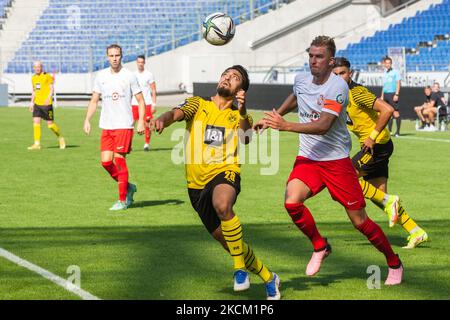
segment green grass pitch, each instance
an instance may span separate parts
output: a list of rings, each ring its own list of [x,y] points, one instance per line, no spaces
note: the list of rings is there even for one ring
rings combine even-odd
[[[130,180],[138,185],[134,206],[126,211],[113,213],[107,210],[117,198],[117,186],[100,165],[98,111],[92,122],[94,129],[89,138],[82,131],[85,108],[60,108],[56,110],[56,122],[61,128],[68,145],[66,150],[58,150],[56,137],[42,124],[42,151],[28,151],[27,147],[33,142],[31,116],[26,108],[0,108],[0,153],[1,173],[0,196],[0,247],[65,279],[69,278],[68,267],[75,265],[81,269],[81,288],[102,299],[265,299],[265,289],[259,278],[251,275],[252,287],[246,292],[234,293],[232,289],[232,259],[210,236],[191,207],[186,190],[183,165],[174,165],[171,160],[172,147],[179,142],[170,140],[172,129],[183,127],[183,123],[176,124],[161,135],[152,135],[151,152],[142,152],[143,137],[134,136],[134,151],[128,157]],[[433,241],[413,250],[402,250],[407,234],[398,226],[390,229],[385,215],[371,203],[367,203],[367,210],[372,219],[381,225],[405,265],[404,283],[393,288],[382,285],[387,273],[384,257],[351,225],[342,206],[332,200],[326,190],[307,202],[321,233],[328,238],[333,247],[333,253],[326,259],[318,276],[309,278],[303,273],[312,251],[310,242],[292,223],[283,206],[284,186],[297,152],[298,136],[291,133],[280,133],[280,167],[277,175],[260,175],[261,164],[245,164],[242,168],[242,190],[235,207],[243,226],[245,240],[252,245],[258,257],[282,279],[282,299],[450,299],[450,236],[450,195],[450,132],[421,133],[415,132],[411,121],[403,121],[403,137],[394,138],[395,150],[391,159],[389,192],[399,194],[408,212],[429,234]],[[0,299],[79,299],[79,297],[36,274],[0,257]],[[381,289],[368,289],[367,282],[369,275],[366,270],[371,265],[381,266]],[[253,112],[255,119],[262,118],[262,112]],[[358,147],[354,144],[352,155]]]

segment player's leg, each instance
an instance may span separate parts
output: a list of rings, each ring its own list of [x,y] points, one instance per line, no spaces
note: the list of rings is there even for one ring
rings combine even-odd
[[[145,127],[145,131],[144,138],[145,142],[144,147],[144,151],[149,151],[149,147],[151,136],[151,132],[149,124],[151,120],[152,118],[153,120],[153,115],[151,109],[152,108],[151,105],[147,105],[149,106],[146,106],[145,119],[145,124],[144,122]]]
[[[411,249],[416,247],[422,243],[429,241],[429,237],[425,230],[418,225],[409,215],[399,199],[397,203],[397,207],[398,217],[397,222],[409,235],[407,239],[408,243],[403,248],[407,249]],[[380,192],[382,192],[387,195],[387,187],[387,178],[375,178],[368,181]],[[384,207],[384,209],[387,213],[386,208],[389,208],[390,204],[389,201]],[[378,205],[375,201],[374,203]],[[379,207],[383,208],[382,206]]]
[[[424,108],[423,104],[422,106],[418,106],[414,107],[414,111],[415,111],[418,117],[421,121],[422,122],[422,126],[426,125],[425,124],[425,119],[422,113],[424,109]]]
[[[327,242],[327,240],[320,235],[313,217],[311,213],[304,203],[307,199],[321,191],[323,188],[323,184],[318,174],[315,162],[305,158],[297,157],[294,167],[289,177],[285,195],[285,207],[293,222],[310,240],[313,246],[314,251],[305,271],[306,275],[313,276],[320,270],[321,263],[331,252],[331,247]]]
[[[398,217],[398,208],[399,198],[395,195],[389,195],[376,186],[384,186],[387,182],[389,157],[392,155],[394,147],[391,140],[383,144],[374,144],[373,153],[367,151],[361,150],[352,157],[352,163],[359,177],[364,177],[359,182],[365,198],[369,199],[386,213],[389,219],[389,226],[393,227],[397,221]],[[376,185],[372,184],[376,181]]]
[[[395,117],[396,123],[396,129],[395,136],[396,136],[400,135],[401,121],[401,115],[397,107],[393,114],[394,119]],[[397,102],[396,105],[398,104]]]
[[[366,203],[353,166],[349,158],[342,159],[328,162],[322,168],[321,173],[325,184],[332,198],[343,205],[354,227],[367,237],[370,242],[380,251],[385,255],[389,269],[389,273],[391,276],[391,269],[394,270],[401,268],[401,263],[397,255],[394,253],[388,240],[382,229],[367,216],[365,209]],[[388,277],[386,284],[397,284],[401,282],[401,269],[400,278],[396,277]],[[398,277],[398,272],[392,271]]]
[[[61,134],[61,131],[59,127],[54,121],[54,113],[53,106],[51,105],[49,106],[44,107],[44,118],[47,122],[47,127],[58,137],[59,145],[60,149],[65,149],[66,146],[64,138]]]
[[[223,173],[234,183],[219,183],[214,186],[212,190],[212,205],[217,215],[221,222],[220,227],[229,252],[233,258],[235,273],[235,284],[234,286],[236,291],[246,290],[249,286],[249,279],[245,269],[257,274],[263,280],[266,285],[267,299],[280,299],[279,286],[279,279],[277,275],[273,273],[257,258],[249,245],[244,242],[242,226],[238,217],[233,210],[233,206],[236,200],[238,192],[236,188],[240,184],[238,175],[233,176],[233,172],[227,172]]]
[[[41,123],[40,125],[41,119],[37,111],[37,107],[35,104],[33,111],[33,118],[32,123],[33,121],[33,131],[34,143],[29,148],[28,146],[28,150],[37,150],[41,149],[41,144],[40,146],[41,138]]]
[[[129,173],[126,160],[126,155],[131,152],[132,139],[133,135],[133,129],[119,129],[117,130],[112,130],[112,134],[114,142],[114,161],[118,171],[117,179],[118,183],[119,199],[117,203],[119,207],[124,207],[124,209],[128,208],[132,204],[133,200],[133,195],[137,190],[136,186],[129,182]]]
[[[355,228],[365,235],[375,248],[377,248],[385,257],[389,268],[389,272],[385,284],[388,285],[396,285],[401,283],[403,272],[403,266],[397,254],[395,254],[386,236],[380,227],[368,217],[364,208],[357,209],[349,208],[351,206],[347,206],[346,209],[347,213]]]

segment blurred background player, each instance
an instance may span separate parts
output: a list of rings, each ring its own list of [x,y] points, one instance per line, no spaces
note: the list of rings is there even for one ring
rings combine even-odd
[[[431,87],[427,85],[424,89],[425,100],[423,104],[419,106],[415,106],[414,109],[418,117],[421,122],[421,125],[416,127],[417,130],[422,130],[429,126],[429,122],[428,124],[429,119],[425,119],[424,114],[423,116],[423,111],[429,107],[431,101],[432,91]]]
[[[447,110],[446,109],[447,105],[447,101],[445,99],[443,92],[440,91],[440,84],[437,82],[435,82],[432,87],[431,100],[427,108],[423,109],[423,115],[428,125],[424,129],[424,131],[439,131],[439,122],[435,128],[434,124],[439,110],[440,117],[445,118],[447,114]]]
[[[41,149],[40,139],[41,141],[41,119],[46,120],[48,128],[58,137],[60,149],[65,149],[66,146],[65,141],[60,132],[60,128],[54,123],[53,96],[54,87],[53,86],[53,77],[49,74],[43,71],[43,66],[40,61],[36,61],[33,65],[35,73],[32,77],[32,95],[29,109],[33,116],[33,122],[34,144],[27,148],[30,150],[37,150]]]
[[[365,197],[369,199],[376,205],[386,212],[389,218],[389,226],[393,227],[398,222],[409,233],[407,245],[403,248],[413,248],[429,239],[426,232],[416,224],[414,220],[410,218],[397,196],[387,194],[387,183],[389,175],[389,159],[393,152],[394,146],[386,126],[394,110],[389,104],[379,99],[365,87],[352,81],[351,63],[345,58],[336,56],[333,72],[344,79],[349,85],[349,103],[347,107],[347,126],[359,139],[361,150],[351,159],[359,177],[364,177],[359,180]]]
[[[333,39],[326,36],[318,36],[312,42],[309,49],[309,63],[311,74],[298,74],[295,79],[293,94],[289,95],[277,111],[265,112],[266,117],[254,127],[258,130],[269,127],[276,130],[300,133],[299,153],[287,183],[285,195],[285,207],[295,225],[311,240],[314,250],[306,269],[306,275],[313,276],[319,272],[323,260],[331,253],[331,247],[326,239],[320,235],[313,217],[304,203],[307,199],[316,195],[326,187],[332,198],[344,207],[354,227],[367,237],[374,247],[384,254],[389,268],[388,276],[385,285],[396,285],[402,282],[403,266],[398,256],[394,253],[386,236],[380,227],[367,216],[364,197],[356,173],[349,156],[351,141],[346,125],[346,108],[348,101],[349,89],[347,83],[332,72],[336,47]],[[299,123],[288,122],[281,117],[298,106]]]
[[[189,138],[185,144],[186,162],[186,175],[190,200],[193,207],[200,217],[207,230],[232,256],[234,263],[234,291],[240,291],[247,290],[250,285],[248,270],[257,275],[264,281],[268,300],[279,300],[281,296],[279,290],[280,281],[277,275],[269,270],[255,255],[252,249],[243,239],[242,227],[239,219],[233,210],[233,206],[240,191],[240,166],[237,153],[239,137],[245,143],[249,143],[250,137],[242,135],[242,131],[251,133],[252,119],[245,109],[245,94],[249,87],[249,81],[247,72],[241,65],[235,65],[225,70],[222,74],[217,87],[217,94],[209,100],[198,97],[189,98],[177,108],[163,114],[157,119],[152,121],[152,126],[160,133],[174,122],[185,120]],[[232,104],[235,98],[238,103],[238,108]]]
[[[401,86],[401,79],[400,74],[398,70],[393,69],[392,64],[392,59],[389,57],[385,57],[383,66],[385,70],[383,78],[383,86],[382,90],[381,99],[388,103],[394,108],[393,118],[397,119],[396,120],[396,128],[395,137],[400,135],[401,120],[399,108],[399,97]],[[393,122],[391,118],[388,125],[390,133],[392,130]]]
[[[122,67],[122,48],[118,45],[114,44],[107,47],[107,58],[111,67],[98,73],[94,83],[93,93],[88,108],[84,124],[84,132],[89,135],[91,131],[90,120],[95,112],[100,96],[102,97],[102,106],[99,125],[102,130],[101,137],[101,158],[102,166],[108,171],[112,178],[118,182],[119,200],[109,209],[114,211],[127,209],[133,203],[133,195],[137,190],[135,185],[128,182],[129,174],[126,162],[126,155],[131,152],[131,148],[133,133],[133,117],[131,105],[131,95],[135,96],[138,102],[139,108],[139,116],[137,128],[138,134],[144,134],[144,118],[145,106],[143,96],[136,77],[132,72]]]
[[[144,151],[149,151],[149,146],[151,135],[151,131],[149,128],[149,122],[153,117],[154,113],[156,113],[156,85],[155,80],[153,74],[149,71],[145,69],[145,55],[139,55],[136,60],[137,68],[138,69],[135,73],[142,91],[146,107],[144,121],[145,119],[145,138]],[[135,122],[139,119],[138,107],[138,103],[135,97],[133,95],[132,100],[132,106],[133,118]]]

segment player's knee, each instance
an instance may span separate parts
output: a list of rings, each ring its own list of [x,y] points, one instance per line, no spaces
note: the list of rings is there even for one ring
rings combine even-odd
[[[296,221],[301,218],[301,217],[306,209],[306,208],[303,203],[285,203],[285,208],[292,219],[294,221]]]
[[[231,202],[226,201],[220,202],[222,201],[217,201],[219,202],[213,203],[213,205],[215,210],[217,214],[221,220],[224,218],[225,218],[230,214],[232,213],[232,206]]]
[[[106,169],[110,168],[113,164],[113,163],[112,159],[111,161],[101,161],[101,165]]]

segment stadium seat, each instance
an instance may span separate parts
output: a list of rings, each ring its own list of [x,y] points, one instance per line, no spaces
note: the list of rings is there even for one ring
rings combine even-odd
[[[132,61],[138,54],[144,54],[145,48],[149,48],[147,55],[158,54],[172,49],[173,36],[177,47],[199,39],[199,22],[210,13],[219,11],[227,13],[236,19],[237,24],[241,23],[240,17],[248,17],[250,8],[249,0],[218,1],[177,0],[173,1],[125,0],[85,0],[76,3],[80,10],[79,17],[69,9],[73,5],[73,1],[65,0],[49,0],[49,5],[38,20],[35,27],[17,51],[7,67],[8,72],[13,70],[17,73],[26,72],[34,59],[38,59],[62,72],[86,72],[93,64],[93,72],[107,65],[105,58],[105,48],[110,44],[116,42],[123,46],[124,54],[124,62]],[[261,13],[267,12],[272,0],[254,0],[254,8]],[[81,57],[78,66],[73,66],[70,61],[74,56]],[[0,0],[0,13],[3,8],[2,4],[11,2],[11,0]],[[70,49],[61,49],[70,46]]]

